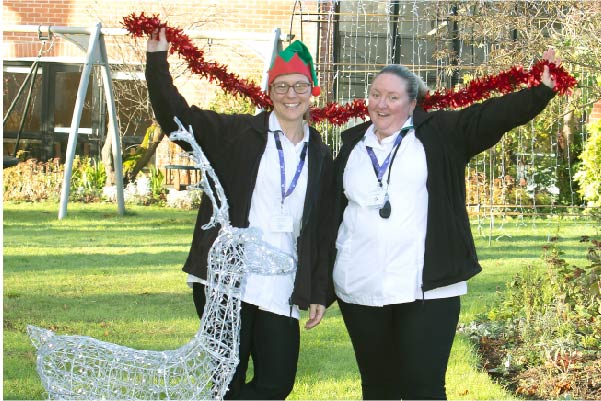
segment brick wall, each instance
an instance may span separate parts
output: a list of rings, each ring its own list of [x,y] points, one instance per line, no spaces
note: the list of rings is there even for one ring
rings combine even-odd
[[[601,101],[599,101],[593,105],[593,108],[591,113],[589,117],[589,122],[601,120]]]
[[[294,2],[290,0],[231,0],[227,1],[205,0],[168,0],[158,2],[154,0],[5,0],[3,4],[3,24],[20,25],[48,25],[82,27],[90,27],[100,22],[106,27],[121,27],[120,23],[123,17],[133,12],[138,13],[157,14],[171,25],[186,29],[221,32],[231,35],[239,33],[241,38],[247,33],[272,34],[274,28],[279,27],[285,34],[289,31]],[[268,50],[268,43],[237,40],[214,40],[206,55],[207,61],[214,57],[215,61],[228,65],[232,71],[243,76],[260,76],[263,66],[261,54]],[[4,32],[3,58],[24,57],[33,57],[37,55],[40,45],[36,34]],[[123,37],[110,37],[106,36],[108,56],[113,60],[123,59],[124,41],[130,48],[134,41]],[[68,42],[57,37],[54,47],[45,56],[82,56],[82,51]],[[303,26],[303,39],[313,52],[317,48],[315,24],[308,23]],[[300,19],[296,17],[292,26],[292,33],[299,39],[301,30]],[[196,46],[208,49],[207,40],[196,40]],[[137,40],[138,49],[144,50],[145,40]],[[130,52],[134,62],[140,58]],[[313,3],[313,11],[318,7]]]

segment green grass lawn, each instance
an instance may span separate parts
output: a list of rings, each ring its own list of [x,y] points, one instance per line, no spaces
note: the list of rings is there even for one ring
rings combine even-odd
[[[3,399],[44,399],[45,395],[35,369],[35,352],[25,332],[27,324],[50,328],[61,334],[83,335],[139,349],[163,350],[176,348],[187,342],[199,328],[189,288],[185,284],[186,275],[180,270],[189,249],[196,212],[164,208],[128,206],[126,216],[119,216],[113,204],[70,204],[66,220],[58,221],[58,203],[12,203],[4,202],[3,301]],[[558,236],[567,261],[576,264],[583,262],[585,245],[577,242],[581,235],[599,235],[593,222],[552,218],[546,219],[505,221],[497,219],[491,232],[488,225],[474,223],[473,230],[484,272],[470,281],[468,294],[462,298],[461,323],[469,323],[475,315],[486,312],[496,299],[495,293],[516,273],[528,265],[541,266],[542,247],[551,236]],[[337,307],[333,306],[317,329],[302,332],[297,381],[290,399],[361,399],[359,378],[350,342]],[[453,349],[447,377],[447,390],[449,399],[511,399],[515,397],[492,381],[479,367],[478,357],[473,346],[466,337],[458,334]]]

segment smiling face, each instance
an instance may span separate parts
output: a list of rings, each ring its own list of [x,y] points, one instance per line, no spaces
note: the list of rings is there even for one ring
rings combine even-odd
[[[416,105],[416,99],[411,100],[408,95],[407,88],[408,82],[394,73],[382,73],[373,80],[369,91],[368,106],[368,112],[371,120],[375,126],[377,135],[381,138],[391,135],[401,129],[406,120],[411,116]]]
[[[269,92],[269,96],[274,104],[274,111],[279,121],[297,122],[302,121],[304,115],[309,108],[311,95],[311,86],[307,88],[306,93],[298,94],[292,86],[297,83],[310,83],[308,77],[302,74],[286,74],[277,76],[274,80]],[[288,91],[284,94],[277,94],[272,87],[279,84],[286,84],[289,86]]]

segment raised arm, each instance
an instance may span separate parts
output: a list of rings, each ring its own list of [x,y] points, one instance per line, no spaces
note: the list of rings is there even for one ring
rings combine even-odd
[[[548,66],[544,66],[540,85],[487,100],[458,111],[444,112],[443,125],[457,141],[459,148],[464,150],[466,160],[496,144],[504,134],[518,126],[525,124],[542,112],[549,102],[556,94],[554,90],[555,80],[549,71]],[[552,48],[543,53],[543,59],[558,65],[559,61],[555,56],[555,52]]]
[[[178,117],[185,125],[192,124],[191,118],[190,107],[174,85],[169,70],[169,65],[167,61],[168,49],[169,45],[166,39],[165,30],[163,27],[159,32],[154,32],[149,38],[147,42],[147,49],[146,78],[149,96],[156,117],[162,129],[168,133],[177,130],[177,126],[174,121],[174,117]]]
[[[193,126],[195,140],[203,147],[209,158],[220,147],[219,143],[224,137],[223,133],[228,131],[225,126],[224,118],[219,114],[209,110],[202,110],[194,106],[190,106],[175,86],[169,70],[168,55],[169,44],[166,38],[165,27],[151,34],[147,42],[147,60],[145,72],[149,97],[157,120],[164,131],[168,133],[178,130],[178,128],[174,121],[174,116],[178,118],[184,126]],[[178,143],[186,149],[190,150],[187,143]]]

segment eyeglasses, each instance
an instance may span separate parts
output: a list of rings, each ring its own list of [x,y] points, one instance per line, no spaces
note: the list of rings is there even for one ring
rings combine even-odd
[[[290,85],[286,83],[280,82],[282,83],[275,83],[271,85],[275,93],[282,95],[287,94],[291,86],[297,94],[303,94],[307,93],[311,85],[310,83],[304,82],[298,82],[294,84]]]

